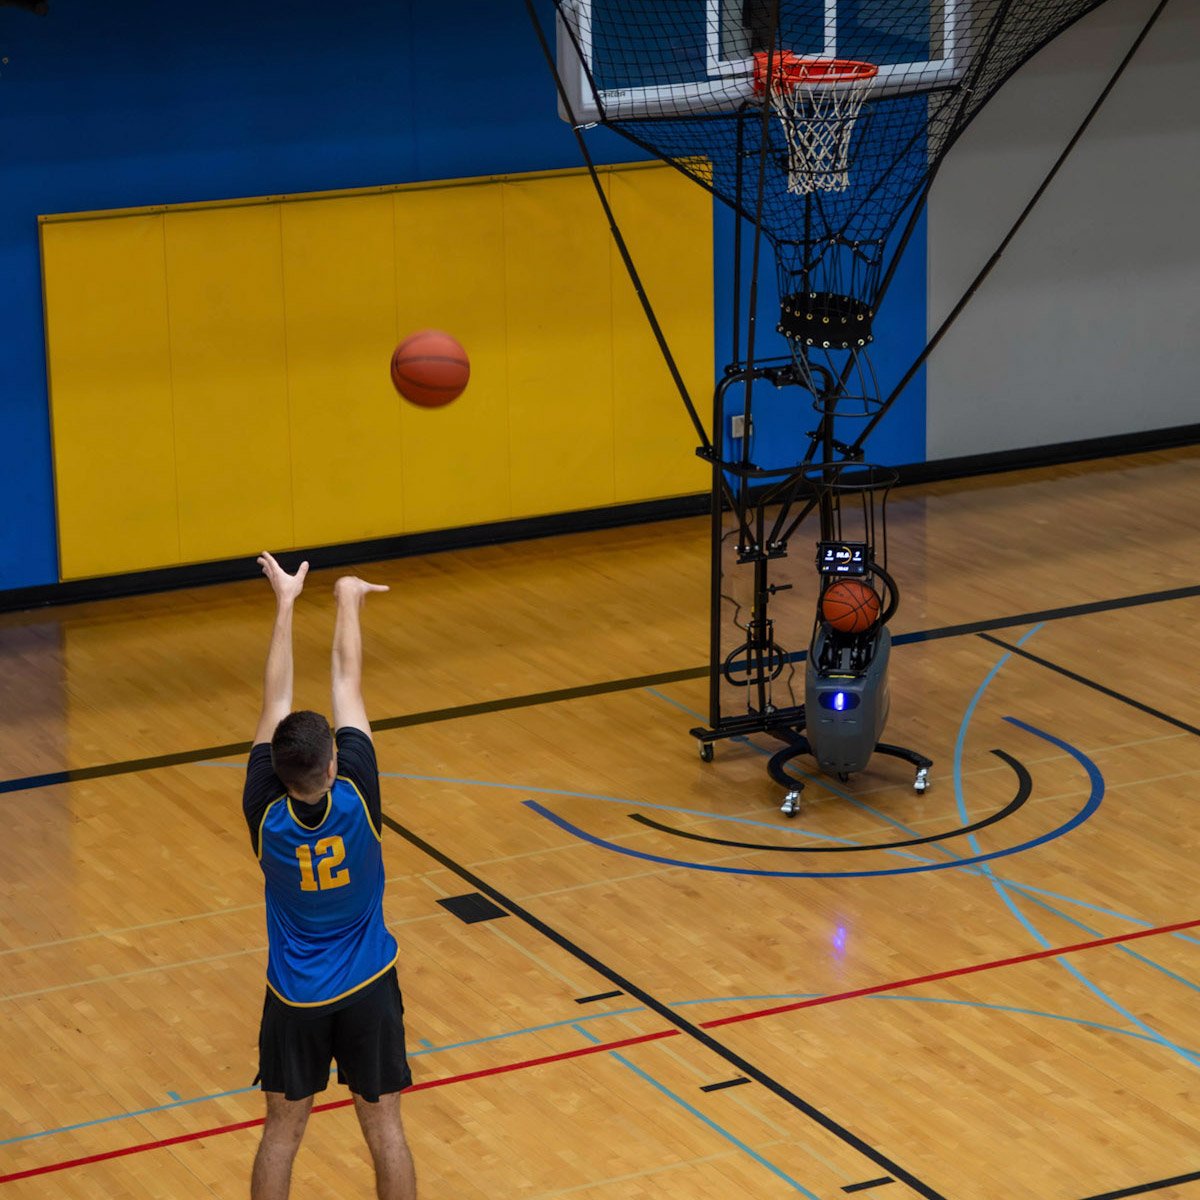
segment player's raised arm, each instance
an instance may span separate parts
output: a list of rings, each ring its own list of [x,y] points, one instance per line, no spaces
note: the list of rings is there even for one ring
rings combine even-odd
[[[287,574],[270,553],[264,551],[257,561],[271,585],[276,597],[276,614],[265,670],[263,705],[254,737],[254,744],[269,742],[277,725],[291,710],[293,690],[292,618],[295,601],[302,592],[309,565],[304,561],[294,575]]]
[[[332,653],[332,704],[335,730],[347,727],[358,729],[370,738],[370,727],[361,693],[362,651],[360,611],[367,593],[389,591],[387,586],[368,583],[354,576],[345,576],[337,580],[334,590],[337,612]]]

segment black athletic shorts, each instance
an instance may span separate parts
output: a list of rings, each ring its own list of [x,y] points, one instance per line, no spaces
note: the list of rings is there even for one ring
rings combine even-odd
[[[326,1089],[332,1064],[336,1060],[339,1081],[370,1102],[377,1102],[381,1095],[403,1090],[413,1082],[406,1055],[402,997],[394,968],[345,1004],[314,1010],[287,1005],[267,989],[259,1037],[260,1084],[263,1091],[281,1092],[290,1100],[301,1100]]]

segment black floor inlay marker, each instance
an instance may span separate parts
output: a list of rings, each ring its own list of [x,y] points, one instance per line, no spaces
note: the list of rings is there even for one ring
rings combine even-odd
[[[612,991],[576,998],[575,1002],[580,1005],[603,1000],[618,997],[625,994],[619,990]]]
[[[878,1179],[866,1181],[859,1183],[843,1187],[843,1191],[847,1193],[855,1193],[878,1187],[887,1184],[895,1182],[891,1177],[883,1177]]]
[[[714,1092],[750,1083],[748,1078],[740,1076],[736,1078],[716,1083],[702,1086],[700,1090],[707,1093]]]
[[[510,914],[480,893],[471,893],[460,896],[440,899],[436,902],[465,923],[470,924],[508,916]]]

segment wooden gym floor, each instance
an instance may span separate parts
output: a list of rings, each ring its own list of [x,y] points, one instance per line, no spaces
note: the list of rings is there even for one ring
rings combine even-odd
[[[893,625],[891,738],[935,758],[930,791],[914,795],[909,767],[881,758],[845,785],[816,776],[791,821],[764,769],[770,739],[725,744],[703,765],[687,732],[706,705],[707,522],[701,519],[371,565],[361,573],[393,587],[366,607],[366,688],[384,779],[387,916],[399,940],[416,1085],[404,1104],[425,1200],[943,1197],[947,1200],[1199,1199],[1200,909],[1195,894],[1200,738],[1199,449],[898,491],[892,499],[891,564],[905,595]],[[265,954],[260,879],[238,808],[242,746],[254,727],[273,602],[263,581],[0,617],[0,819],[6,832],[0,881],[0,1197],[236,1197],[246,1193],[262,1100],[251,1087]],[[371,1174],[344,1091],[333,1083],[312,1120],[296,1169],[295,1196],[368,1196]],[[333,571],[312,575],[297,620],[297,703],[325,708]],[[443,901],[476,895],[474,922]]]

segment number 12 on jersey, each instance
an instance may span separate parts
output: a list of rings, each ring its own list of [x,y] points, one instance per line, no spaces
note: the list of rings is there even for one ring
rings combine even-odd
[[[346,885],[349,881],[348,868],[338,869],[345,859],[345,849],[342,837],[334,836],[318,840],[315,845],[301,844],[296,849],[301,878],[300,887],[302,891],[329,890]]]

